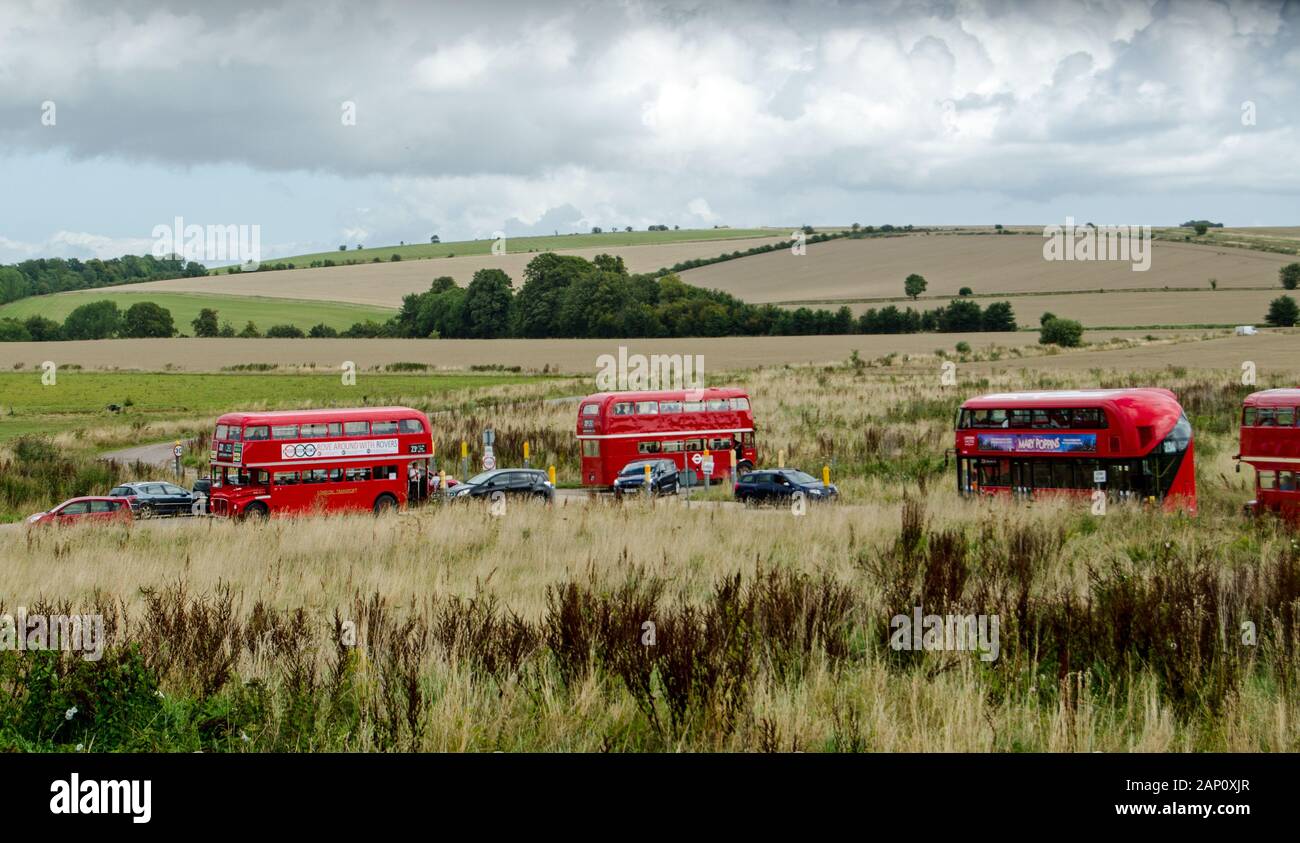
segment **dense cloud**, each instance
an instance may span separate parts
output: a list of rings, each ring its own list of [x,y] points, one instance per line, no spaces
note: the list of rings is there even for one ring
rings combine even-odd
[[[346,213],[338,233],[359,236],[399,230],[415,217],[467,236],[552,230],[562,223],[707,225],[718,219],[784,220],[784,208],[866,191],[943,195],[962,190],[1038,201],[1066,194],[1190,191],[1300,194],[1300,169],[1276,164],[1295,159],[1300,108],[1300,7],[1293,3],[779,3],[469,4],[335,3],[317,1],[274,5],[203,4],[187,11],[151,3],[9,3],[0,21],[0,147],[8,156],[63,152],[73,160],[115,159],[155,166],[234,166],[265,174],[307,172],[385,184],[384,207]],[[57,127],[41,126],[41,104],[57,105]],[[356,125],[342,125],[344,103],[355,104]],[[1243,108],[1254,108],[1254,125],[1243,125]]]

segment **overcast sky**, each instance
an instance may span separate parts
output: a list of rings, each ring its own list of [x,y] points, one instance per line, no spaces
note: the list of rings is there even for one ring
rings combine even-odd
[[[259,224],[264,257],[337,247],[465,238],[645,225],[960,224],[1083,222],[1175,224],[1196,216],[1236,225],[1300,225],[1300,3],[1174,2],[691,3],[687,2],[452,4],[303,2],[261,5],[58,2],[0,2],[0,263],[36,256],[108,256],[149,251],[153,227],[162,223]],[[346,103],[354,104],[355,125],[344,125]]]

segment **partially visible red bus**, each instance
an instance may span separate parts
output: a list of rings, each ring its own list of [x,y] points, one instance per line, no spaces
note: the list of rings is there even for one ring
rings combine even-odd
[[[209,509],[213,515],[231,517],[262,517],[274,514],[345,511],[385,511],[408,503],[408,472],[413,461],[423,467],[431,455],[432,438],[427,415],[406,407],[227,413],[217,419],[210,458],[212,484]]]
[[[723,478],[731,471],[730,452],[737,453],[737,473],[749,472],[756,463],[753,414],[747,392],[736,388],[706,388],[702,389],[597,393],[584,398],[579,405],[576,433],[582,448],[582,477],[584,486],[611,487],[620,470],[632,461],[656,457],[674,460],[680,472],[690,473],[695,481],[702,482],[704,455],[706,448],[713,459],[711,478]]]
[[[1118,500],[1160,500],[1166,509],[1197,511],[1192,428],[1174,394],[1162,388],[1133,389],[1050,391],[987,395],[966,401],[959,411],[956,427],[957,480],[959,493],[1032,497],[1045,493],[1088,495],[1099,489]]]
[[[1236,458],[1254,467],[1256,474],[1256,496],[1247,505],[1248,510],[1254,512],[1272,512],[1290,520],[1300,520],[1300,489],[1296,483],[1300,473],[1300,428],[1296,425],[1300,417],[1300,389],[1272,389],[1254,393],[1244,398],[1240,432],[1240,451]]]

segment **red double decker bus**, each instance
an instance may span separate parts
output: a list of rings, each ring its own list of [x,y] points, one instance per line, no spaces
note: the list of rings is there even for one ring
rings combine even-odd
[[[671,459],[691,479],[702,483],[706,450],[714,461],[710,478],[724,478],[731,469],[730,452],[736,453],[738,474],[749,471],[756,462],[753,415],[747,392],[734,388],[708,388],[702,389],[599,393],[584,398],[579,405],[576,433],[582,448],[582,474],[584,486],[610,487],[622,468],[633,461],[654,458]]]
[[[213,515],[231,517],[263,517],[274,514],[345,511],[383,511],[407,504],[410,472],[412,462],[424,469],[432,451],[430,423],[425,414],[405,406],[356,409],[228,413],[219,418],[214,434],[210,458],[212,486],[209,509]]]
[[[958,413],[956,435],[957,477],[959,493],[1033,497],[1044,493],[1089,495],[1097,489],[1118,500],[1162,501],[1166,509],[1197,511],[1192,428],[1172,391],[1157,388],[1053,391],[988,395],[966,401]]]
[[[1244,399],[1240,431],[1240,450],[1236,458],[1252,466],[1256,473],[1256,496],[1246,505],[1249,512],[1272,512],[1292,521],[1300,520],[1300,491],[1297,481],[1300,476],[1300,428],[1296,425],[1300,417],[1300,389],[1272,389],[1251,394]]]

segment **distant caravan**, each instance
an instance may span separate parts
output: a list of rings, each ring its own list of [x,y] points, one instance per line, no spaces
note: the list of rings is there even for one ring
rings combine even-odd
[[[1028,392],[987,395],[964,402],[956,422],[957,483],[962,495],[1002,495],[1029,498],[1063,495],[1089,497],[1101,490],[1110,500],[1160,502],[1165,509],[1196,513],[1193,430],[1174,394],[1165,388]]]
[[[1240,450],[1236,458],[1255,468],[1255,498],[1246,504],[1246,512],[1254,514],[1270,512],[1294,523],[1300,520],[1300,493],[1297,489],[1297,477],[1300,473],[1300,428],[1296,427],[1300,413],[1300,389],[1273,389],[1254,393],[1244,398],[1240,431]]]

